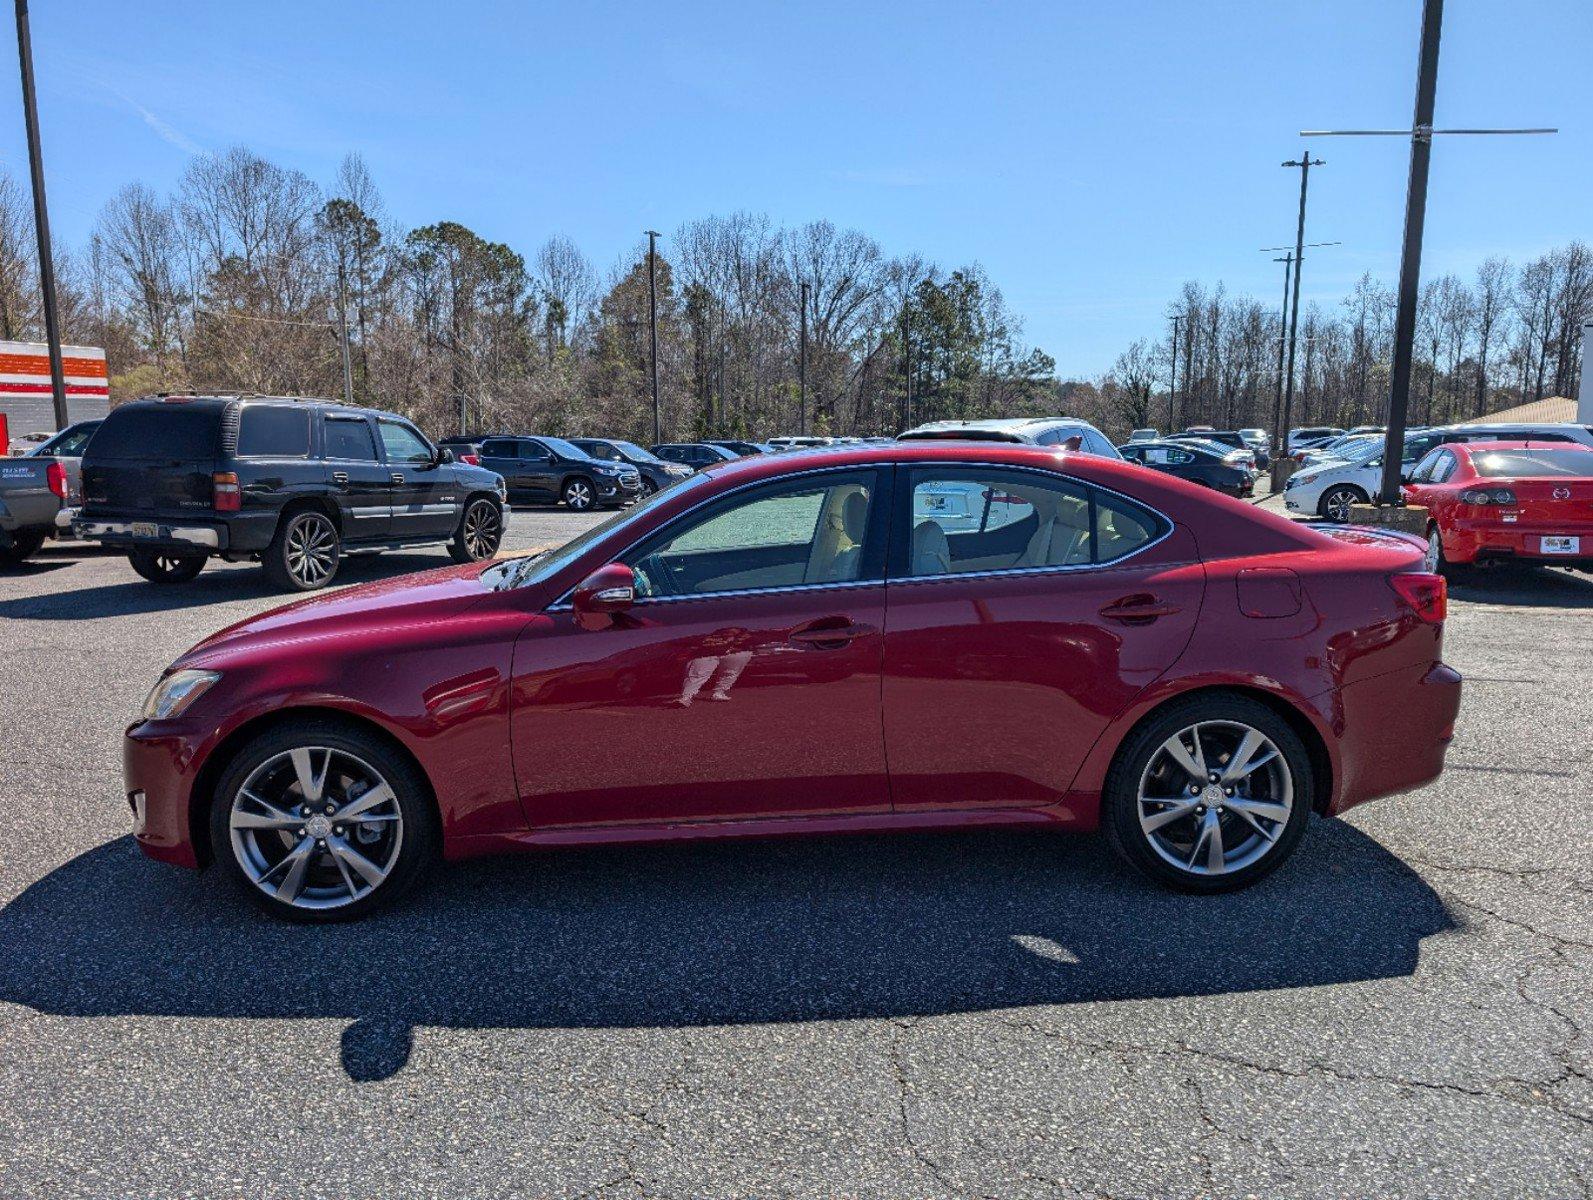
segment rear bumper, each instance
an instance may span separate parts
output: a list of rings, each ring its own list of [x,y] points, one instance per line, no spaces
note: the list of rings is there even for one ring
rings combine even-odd
[[[1593,527],[1584,522],[1568,523],[1561,526],[1506,524],[1496,520],[1485,521],[1458,521],[1441,530],[1446,558],[1453,562],[1464,563],[1492,559],[1527,560],[1535,562],[1580,565],[1593,559]],[[1578,552],[1573,554],[1544,553],[1541,539],[1546,536],[1574,537],[1580,540]]]
[[[1423,786],[1441,773],[1460,707],[1462,680],[1458,672],[1440,662],[1361,681],[1339,691],[1332,723],[1339,729],[1339,766],[1341,774],[1329,812],[1334,816],[1360,803]]]
[[[218,553],[229,548],[228,531],[226,525],[194,522],[175,522],[157,519],[138,521],[126,519],[87,518],[79,516],[72,523],[72,529],[79,538],[96,541],[108,546],[129,549],[169,549],[193,553],[196,549]],[[147,525],[153,532],[134,532]]]

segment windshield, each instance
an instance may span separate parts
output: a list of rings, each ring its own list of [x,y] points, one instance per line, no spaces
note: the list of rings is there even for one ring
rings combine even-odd
[[[616,448],[624,457],[634,462],[659,463],[664,461],[649,451],[633,443],[625,441],[611,441],[609,444]]]
[[[1495,451],[1472,455],[1473,465],[1479,475],[1485,477],[1571,477],[1582,478],[1593,477],[1593,451],[1580,449],[1525,450]]]
[[[572,443],[561,438],[545,437],[538,437],[540,441],[560,457],[579,460],[584,460],[593,458],[588,453]]]
[[[708,482],[708,476],[698,473],[674,481],[627,509],[621,509],[563,545],[537,554],[495,563],[483,571],[479,577],[484,585],[498,591],[531,585],[547,580],[581,556],[592,545],[634,521],[664,497]]]

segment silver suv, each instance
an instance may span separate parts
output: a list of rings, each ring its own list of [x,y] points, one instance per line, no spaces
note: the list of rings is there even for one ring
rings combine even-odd
[[[1080,437],[1082,452],[1120,460],[1121,455],[1109,439],[1090,423],[1079,418],[1059,417],[935,421],[920,425],[899,435],[900,440],[978,440],[1026,443],[1049,446],[1060,445],[1075,436]]]

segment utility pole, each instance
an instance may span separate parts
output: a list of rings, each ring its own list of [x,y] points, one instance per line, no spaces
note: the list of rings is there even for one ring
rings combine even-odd
[[[910,329],[908,304],[904,301],[901,319],[903,346],[904,397],[903,430],[910,429],[912,425],[912,385]]]
[[[651,350],[650,369],[653,416],[653,443],[661,443],[661,415],[658,378],[657,303],[656,294],[656,240],[659,235],[656,231],[648,230],[645,235],[649,238],[648,258],[650,342]]]
[[[1175,432],[1175,409],[1177,374],[1177,359],[1179,343],[1178,336],[1180,323],[1184,318],[1184,314],[1173,314],[1170,318],[1172,323],[1171,372],[1168,406],[1168,435]]]
[[[1401,503],[1402,463],[1412,370],[1421,256],[1432,137],[1436,134],[1451,135],[1546,134],[1558,132],[1553,128],[1482,129],[1478,128],[1433,129],[1443,0],[1424,0],[1414,116],[1410,129],[1300,131],[1302,136],[1403,136],[1412,139],[1391,374],[1389,414],[1383,457],[1383,474],[1377,502],[1386,506]]]
[[[24,115],[28,146],[38,248],[39,281],[43,305],[55,420],[58,429],[64,429],[69,424],[51,241],[49,229],[40,134],[37,113],[28,6],[27,0],[16,0],[15,6]]]
[[[1281,250],[1287,253],[1271,261],[1285,263],[1285,275],[1278,341],[1277,384],[1273,420],[1273,461],[1275,465],[1288,456],[1288,447],[1282,426],[1285,386],[1285,356],[1290,315],[1291,271],[1296,261],[1294,248],[1285,246],[1262,248],[1263,253],[1271,253]],[[1340,241],[1307,244],[1306,249],[1342,245]],[[1281,486],[1280,469],[1274,466],[1273,490]]]
[[[800,285],[799,381],[799,433],[805,436],[807,432],[807,382],[806,377],[807,355],[807,308],[809,292],[809,284],[804,281]]]
[[[348,320],[347,315],[348,301],[343,259],[340,247],[338,260],[339,312],[340,347],[342,363],[344,404],[353,405],[353,392]],[[465,430],[461,428],[461,435],[466,434]]]
[[[1299,160],[1283,162],[1284,167],[1299,167],[1301,174],[1296,243],[1294,253],[1294,272],[1291,311],[1289,319],[1287,361],[1285,373],[1283,412],[1280,424],[1280,438],[1283,446],[1287,449],[1291,416],[1301,282],[1303,271],[1304,232],[1309,170],[1312,165],[1325,165],[1322,159],[1313,160],[1308,152]],[[1281,471],[1280,460],[1275,460],[1274,473],[1274,488],[1278,483],[1278,476]]]

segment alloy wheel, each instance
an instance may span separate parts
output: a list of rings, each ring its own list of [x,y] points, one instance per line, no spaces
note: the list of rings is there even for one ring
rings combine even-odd
[[[590,485],[581,480],[573,480],[566,487],[564,496],[567,506],[573,510],[582,511],[592,506],[593,497]]]
[[[482,560],[492,557],[497,551],[502,539],[502,520],[495,505],[485,500],[479,500],[471,505],[465,515],[462,534],[465,547],[472,558]]]
[[[322,514],[306,513],[296,518],[288,531],[285,543],[285,556],[287,569],[296,581],[307,587],[317,586],[329,579],[337,565],[337,537],[331,524]]]
[[[1443,555],[1441,537],[1439,529],[1435,526],[1429,529],[1427,543],[1427,548],[1423,558],[1423,570],[1429,573],[1438,573],[1443,565]]]
[[[1334,488],[1323,499],[1323,512],[1327,519],[1336,523],[1348,523],[1352,515],[1351,510],[1353,505],[1359,498],[1353,490],[1348,488]]]
[[[346,751],[325,746],[303,746],[275,754],[251,772],[233,798],[227,822],[233,854],[248,880],[268,897],[296,908],[322,910],[341,907],[368,896],[384,883],[397,864],[404,833],[402,810],[392,786],[366,761]]]
[[[1217,876],[1239,871],[1259,861],[1273,849],[1289,823],[1294,801],[1294,779],[1282,751],[1269,737],[1250,725],[1235,720],[1211,720],[1187,726],[1166,739],[1151,756],[1138,784],[1137,809],[1141,830],[1154,853],[1179,871],[1198,876]]]

